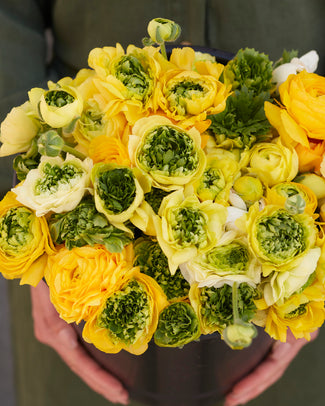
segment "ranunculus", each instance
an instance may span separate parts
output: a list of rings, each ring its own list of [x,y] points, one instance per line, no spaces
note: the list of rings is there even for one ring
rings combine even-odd
[[[201,201],[210,200],[219,203],[227,205],[230,190],[236,177],[239,173],[240,168],[238,162],[229,154],[224,150],[216,150],[215,152],[207,155],[207,164],[201,177],[196,179],[185,186],[186,193],[192,191],[198,196]]]
[[[229,88],[222,83],[214,76],[207,74],[204,75],[194,71],[185,70],[181,71],[178,69],[172,69],[167,71],[161,80],[162,86],[159,96],[159,105],[167,116],[181,123],[183,127],[188,127],[198,122],[206,119],[207,114],[217,114],[223,111],[226,106],[226,100],[229,94]]]
[[[94,313],[101,304],[104,296],[112,287],[119,283],[127,271],[131,268],[133,256],[131,247],[124,248],[121,253],[111,253],[101,245],[96,245],[93,247],[87,246],[74,248],[70,250],[64,247],[49,259],[45,272],[45,278],[50,290],[50,297],[53,304],[62,318],[69,323],[75,322],[78,323],[83,320],[88,320]]]
[[[286,147],[279,142],[275,143],[268,143],[264,142],[256,144],[252,149],[250,155],[249,163],[247,168],[248,172],[259,177],[260,179],[265,185],[272,186],[280,182],[290,181],[298,174],[298,157],[296,151],[290,147]]]
[[[138,48],[130,44],[125,53],[121,45],[117,44],[116,48],[112,47],[97,48],[91,51],[89,55],[89,65],[95,69],[99,76],[94,82],[101,97],[103,97],[107,104],[107,112],[111,117],[122,111],[123,111],[129,123],[133,123],[139,118],[157,110],[156,90],[159,73],[161,68],[157,56],[159,52],[158,48],[152,47]]]
[[[284,108],[282,108],[266,103],[265,109],[266,115],[273,126],[277,129],[284,144],[293,143],[299,143],[306,147],[309,146],[308,138],[323,140],[325,139],[325,118],[324,114],[325,106],[325,78],[314,73],[310,73],[303,71],[295,75],[290,75],[286,81],[279,87],[280,97]]]
[[[226,284],[231,285],[235,282],[240,283],[247,283],[254,287],[260,282],[261,270],[261,266],[251,251],[248,246],[246,237],[242,236],[236,236],[236,233],[230,232],[225,234],[215,246],[208,251],[201,254],[180,266],[182,273],[187,281],[191,284],[198,283],[198,287],[209,286],[220,287]]]
[[[277,205],[285,207],[287,199],[292,197],[298,195],[304,200],[305,204],[305,212],[312,216],[317,208],[317,198],[314,192],[310,188],[305,185],[293,182],[282,182],[275,185],[272,188],[268,188],[266,192],[266,198],[267,204],[273,205]]]
[[[94,187],[94,194],[96,207],[99,212],[103,213],[112,224],[121,229],[128,231],[124,223],[128,220],[132,221],[135,215],[137,224],[144,232],[150,222],[149,216],[153,213],[149,205],[144,202],[144,194],[149,192],[151,185],[150,178],[142,173],[138,168],[131,168],[111,163],[99,163],[94,165],[91,176]],[[137,215],[137,210],[141,210],[142,224],[138,224],[139,219]]]
[[[201,175],[205,166],[206,158],[201,146],[201,140],[200,133],[194,127],[187,131],[180,127],[173,124],[173,122],[167,118],[162,116],[154,115],[137,121],[133,128],[133,132],[129,140],[129,153],[132,164],[135,165],[150,176],[153,181],[153,186],[159,188],[166,190],[175,190]]]
[[[321,172],[321,167],[322,161],[325,156],[325,140],[321,141],[317,140],[316,142],[309,141],[309,147],[306,147],[300,144],[296,145],[295,149],[298,155],[299,161],[299,172],[303,173],[312,171]],[[324,169],[323,171],[324,175],[325,173]]]
[[[274,305],[268,308],[263,299],[256,302],[258,309],[266,311],[266,318],[264,322],[265,331],[275,339],[286,343],[287,334],[287,330],[290,329],[296,339],[303,338],[310,340],[310,333],[318,329],[323,323],[325,318],[324,301],[325,297],[324,286],[316,281],[301,292],[293,295],[281,305]]]
[[[181,29],[179,25],[173,21],[169,19],[163,18],[153,18],[149,23],[147,29],[149,35],[152,40],[153,41],[159,44],[163,41],[175,41],[178,37],[180,35]]]
[[[83,330],[83,336],[84,340],[93,344],[100,350],[107,353],[117,353],[123,349],[135,355],[139,355],[146,351],[148,344],[152,337],[157,327],[159,315],[162,310],[168,303],[165,295],[154,279],[140,272],[139,268],[136,267],[131,270],[114,285],[111,284],[97,311],[86,323]]]
[[[39,112],[41,118],[45,123],[54,128],[60,128],[66,126],[73,120],[80,116],[83,108],[83,101],[77,89],[70,85],[72,80],[71,78],[63,78],[56,84],[50,81],[48,84],[49,90],[45,90],[40,88],[33,88],[28,92],[30,101],[35,111]]]
[[[175,273],[179,265],[194,258],[199,254],[206,251],[215,246],[222,234],[227,215],[227,211],[225,207],[211,201],[205,201],[201,203],[195,195],[185,197],[182,190],[177,190],[164,198],[161,205],[158,213],[160,217],[155,217],[154,222],[157,234],[157,239],[161,247],[168,259],[169,267],[171,274]]]
[[[29,102],[26,102],[20,106],[12,108],[12,109],[1,124],[0,133],[0,140],[2,144],[0,151],[0,157],[6,156],[22,152],[26,152],[29,148],[33,139],[37,134],[40,127],[39,123],[32,111],[31,106]]]
[[[89,145],[89,155],[95,164],[100,162],[107,163],[115,163],[119,165],[127,166],[131,166],[131,164],[126,146],[122,142],[119,138],[112,136],[100,135],[93,139],[92,140]]]
[[[83,161],[71,155],[67,154],[65,161],[59,157],[52,158],[43,156],[39,167],[30,171],[27,176],[25,181],[12,190],[17,196],[17,200],[31,209],[35,210],[37,216],[41,216],[51,211],[56,213],[60,213],[74,209],[79,203],[86,192],[90,190],[90,173],[92,166],[92,161],[89,157]]]
[[[264,277],[275,271],[279,271],[283,272],[292,270],[295,266],[300,264],[300,260],[316,245],[318,231],[313,218],[306,213],[298,214],[292,214],[283,207],[274,205],[267,205],[263,210],[259,211],[258,202],[249,209],[248,215],[236,221],[240,228],[244,224],[244,228],[248,234],[249,245],[262,264]],[[318,258],[312,257],[306,266],[315,270]]]
[[[21,278],[20,284],[29,284],[35,287],[43,276],[48,256],[54,254],[55,250],[52,242],[45,217],[37,217],[33,211],[25,207],[16,200],[14,192],[8,192],[4,198],[0,203],[0,271],[5,278],[10,279]]]

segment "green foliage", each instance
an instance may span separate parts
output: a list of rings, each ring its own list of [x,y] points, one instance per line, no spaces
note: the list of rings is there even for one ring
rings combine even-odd
[[[270,101],[269,93],[265,92],[256,95],[244,86],[240,91],[236,91],[227,98],[225,110],[218,114],[207,116],[212,121],[208,131],[215,137],[217,146],[228,148],[250,149],[255,143],[264,141],[270,137],[270,130],[271,126],[265,115],[264,108],[265,101]]]
[[[36,139],[33,139],[30,147],[26,153],[18,155],[14,158],[13,163],[13,167],[16,172],[18,180],[21,181],[25,180],[27,175],[30,170],[37,168],[40,162],[41,155],[39,154]]]
[[[235,56],[226,66],[224,72],[224,80],[226,84],[231,84],[233,90],[241,90],[244,86],[250,91],[257,95],[263,92],[268,92],[273,88],[272,79],[273,65],[268,56],[263,53],[259,53],[255,49],[249,48],[244,49],[240,49]]]
[[[59,214],[53,214],[49,221],[49,226],[52,239],[56,244],[60,244],[64,243],[67,248],[70,249],[87,245],[103,244],[109,252],[121,252],[124,246],[131,242],[130,236],[123,231],[111,225],[105,216],[97,211],[94,203],[91,197],[83,199],[76,208],[70,212]]]
[[[288,50],[284,49],[283,53],[280,59],[274,63],[273,68],[274,69],[283,64],[288,63],[293,59],[293,58],[298,57],[298,51],[296,50],[286,51]]]
[[[150,239],[145,239],[141,238],[135,242],[134,248],[136,260],[135,258],[134,266],[139,266],[141,271],[156,280],[166,295],[169,301],[184,297],[188,295],[189,289],[190,287],[188,283],[183,277],[179,269],[178,269],[174,275],[171,275],[168,264],[168,260],[157,242]]]
[[[147,202],[152,208],[157,215],[163,198],[169,194],[169,192],[156,188],[153,187],[150,192],[146,193],[144,197]]]
[[[200,335],[199,321],[191,305],[185,302],[176,302],[166,307],[160,314],[157,329],[154,335],[154,341],[158,346],[167,347],[181,347],[191,341],[198,339]]]

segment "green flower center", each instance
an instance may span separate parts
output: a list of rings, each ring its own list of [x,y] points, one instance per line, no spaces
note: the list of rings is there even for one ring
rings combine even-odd
[[[177,247],[182,248],[191,246],[195,246],[199,248],[203,247],[206,243],[207,239],[207,231],[206,229],[207,221],[204,213],[197,209],[189,207],[181,207],[173,210],[171,216],[171,226],[174,240]]]
[[[136,193],[136,186],[134,176],[132,172],[129,168],[117,168],[103,172],[99,176],[97,190],[100,197],[103,201],[107,210],[115,214],[121,213],[129,208],[135,199]]]
[[[35,185],[35,195],[46,194],[53,194],[57,192],[62,186],[66,185],[70,185],[80,179],[84,174],[83,170],[70,163],[67,163],[60,166],[56,164],[52,166],[48,161],[44,166],[42,170],[44,175],[42,178],[38,179]]]
[[[120,59],[115,66],[115,75],[118,80],[120,80],[127,89],[129,93],[129,97],[142,101],[146,101],[146,100],[150,95],[152,91],[152,81],[148,73],[145,69],[141,63],[138,58],[133,55],[127,55],[120,58]]]
[[[297,221],[295,217],[284,210],[279,210],[270,216],[263,216],[258,222],[256,228],[258,242],[261,250],[265,256],[275,263],[282,263],[283,261],[290,260],[304,251],[306,247],[305,238],[305,232],[303,226]]]
[[[178,269],[174,275],[171,275],[168,264],[168,260],[159,245],[157,241],[145,240],[135,246],[135,252],[136,258],[134,266],[139,266],[141,271],[156,280],[156,281],[161,287],[166,295],[168,300],[171,300],[177,298],[181,298],[188,295],[189,289],[189,284],[183,277],[179,269]]]
[[[199,331],[199,321],[192,307],[188,303],[182,302],[177,302],[166,307],[160,314],[157,329],[154,336],[155,341],[158,345],[169,346],[181,346],[198,337]]]
[[[139,163],[146,172],[159,172],[163,175],[168,176],[185,176],[191,174],[197,169],[199,161],[198,155],[195,149],[194,143],[190,136],[173,127],[162,125],[156,128],[146,136],[144,143],[137,156]]]
[[[150,310],[148,294],[142,284],[135,280],[131,280],[120,290],[107,299],[104,309],[98,318],[97,321],[99,327],[107,329],[110,336],[117,341],[121,341],[129,345],[134,343],[139,338],[146,327],[150,316]]]
[[[300,316],[305,314],[307,311],[307,304],[309,303],[305,303],[301,304],[294,310],[285,315],[285,318],[288,319],[292,319]]]
[[[208,168],[204,173],[201,179],[197,192],[200,196],[200,193],[207,189],[209,190],[212,195],[213,200],[215,200],[218,196],[224,189],[226,185],[225,177],[220,169],[210,168]]]
[[[74,96],[67,92],[62,90],[51,90],[53,91],[48,91],[45,95],[45,100],[47,105],[55,107],[62,107],[68,104],[70,104],[74,102],[75,98]]]
[[[199,81],[191,80],[183,80],[175,84],[171,88],[167,88],[166,97],[170,107],[176,110],[178,114],[183,115],[187,114],[187,101],[192,100],[198,99],[205,96],[208,91]]]
[[[31,228],[34,216],[32,212],[28,209],[24,207],[10,208],[6,213],[0,220],[0,247],[2,251],[9,255],[15,256],[24,252],[24,248],[27,249],[34,237],[31,231]]]
[[[233,242],[223,246],[216,247],[211,250],[207,253],[203,255],[204,261],[211,267],[211,271],[218,271],[230,273],[240,274],[246,272],[248,266],[249,256],[247,248],[243,245],[238,242]]]

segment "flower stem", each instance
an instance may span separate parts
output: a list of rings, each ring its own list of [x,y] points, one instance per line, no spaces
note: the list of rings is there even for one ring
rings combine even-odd
[[[163,41],[160,45],[161,51],[161,53],[166,60],[168,59],[167,56],[167,54],[165,44]]]
[[[84,160],[86,157],[87,156],[73,148],[66,145],[65,144],[62,148],[62,150],[73,155],[78,158],[82,160]]]

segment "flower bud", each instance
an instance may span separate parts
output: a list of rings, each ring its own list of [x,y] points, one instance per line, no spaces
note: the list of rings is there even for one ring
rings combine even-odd
[[[41,155],[43,155],[51,157],[55,157],[59,155],[64,145],[64,140],[59,136],[57,132],[53,130],[50,130],[43,134],[42,134],[38,140],[38,150]]]
[[[160,44],[165,41],[175,41],[179,36],[181,32],[180,26],[173,21],[168,19],[160,18],[155,18],[149,22],[147,29],[149,35],[152,40],[157,43]]]
[[[234,182],[233,188],[238,195],[249,205],[250,205],[257,201],[261,199],[263,195],[263,187],[261,181],[257,178],[250,176],[243,176],[239,178]]]
[[[324,198],[325,198],[325,178],[322,177],[313,173],[306,173],[302,175],[295,178],[295,182],[302,184],[310,188],[315,194],[318,200]]]

